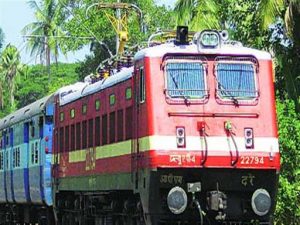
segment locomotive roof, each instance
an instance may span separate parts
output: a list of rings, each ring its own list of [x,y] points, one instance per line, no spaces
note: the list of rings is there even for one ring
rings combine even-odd
[[[133,70],[133,66],[129,68],[124,68],[119,72],[105,79],[99,81],[92,84],[84,83],[77,83],[77,85],[71,85],[60,89],[59,98],[60,96],[60,106],[65,105],[73,101],[82,97],[87,96],[94,93],[109,87],[126,80],[132,77]]]
[[[143,49],[135,54],[134,60],[139,60],[145,57],[162,57],[166,54],[177,54],[175,53],[182,54],[182,53],[189,54],[212,54],[225,55],[236,56],[234,55],[243,56],[247,56],[251,55],[260,60],[270,60],[271,56],[268,52],[251,48],[245,47],[240,45],[233,41],[233,44],[227,43],[229,44],[224,44],[219,48],[200,48],[198,53],[197,44],[181,45],[176,45],[173,43],[167,43]]]
[[[54,95],[52,94],[36,101],[8,115],[0,120],[0,130],[4,129],[17,123],[21,121],[25,121],[35,115],[39,114],[44,110],[46,106],[49,102],[53,101],[53,97]]]
[[[89,84],[87,83],[81,82],[77,82],[77,83],[60,88],[60,89],[55,93],[59,95],[59,101],[60,105],[64,105],[77,99],[81,97],[83,88],[87,86]]]

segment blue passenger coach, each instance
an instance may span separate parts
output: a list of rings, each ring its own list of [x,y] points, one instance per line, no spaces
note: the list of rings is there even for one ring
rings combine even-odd
[[[0,158],[0,205],[5,205],[5,203],[17,203],[21,205],[26,212],[32,210],[32,205],[45,205],[52,206],[51,171],[52,148],[54,95],[51,95],[37,101],[11,114],[0,120],[0,133],[1,137]],[[25,208],[31,205],[30,210],[25,210]]]

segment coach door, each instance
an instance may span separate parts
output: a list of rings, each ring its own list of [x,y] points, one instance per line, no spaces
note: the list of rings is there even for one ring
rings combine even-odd
[[[134,87],[133,88],[134,92],[133,113],[133,130],[132,151],[132,177],[133,185],[134,183],[136,189],[138,188],[139,176],[139,171],[141,162],[140,147],[139,141],[140,137],[141,136],[139,127],[141,126],[141,106],[145,101],[145,82],[144,67],[138,67],[135,69],[135,73],[133,77],[133,83]]]

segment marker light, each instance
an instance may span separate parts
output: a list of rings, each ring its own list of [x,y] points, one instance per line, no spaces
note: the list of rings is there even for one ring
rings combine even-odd
[[[185,147],[186,144],[185,141],[186,143],[185,138],[185,128],[183,127],[176,127],[176,135],[177,147]]]
[[[253,130],[252,128],[245,128],[244,131],[245,143],[245,147],[248,148],[252,148],[254,147],[254,143]]]
[[[218,32],[214,31],[202,31],[200,35],[200,43],[203,48],[215,48],[219,46],[220,44],[220,36]]]

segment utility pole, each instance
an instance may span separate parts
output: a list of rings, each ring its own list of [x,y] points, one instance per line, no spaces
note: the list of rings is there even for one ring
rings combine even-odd
[[[50,84],[50,47],[48,41],[48,36],[44,36],[44,41],[45,51],[45,55],[46,65],[48,76],[48,81]]]
[[[116,10],[117,25],[117,29],[120,31],[121,29],[121,25],[120,21],[121,17],[121,9],[119,8],[117,9]],[[120,45],[119,40],[119,33],[117,33],[116,36],[116,54],[118,54],[119,46]],[[121,1],[122,0],[117,0],[117,3],[120,3]]]

